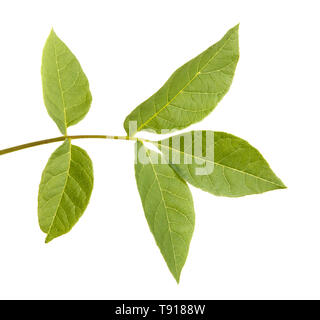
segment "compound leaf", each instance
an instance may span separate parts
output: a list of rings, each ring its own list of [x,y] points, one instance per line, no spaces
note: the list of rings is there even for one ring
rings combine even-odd
[[[135,175],[146,218],[151,231],[160,250],[174,278],[179,282],[181,272],[186,260],[194,228],[195,219],[192,195],[187,185],[174,171],[167,163],[161,163],[162,159],[159,161],[159,154],[146,148],[142,143],[137,142],[137,148],[138,160],[135,166]]]
[[[61,235],[68,233],[84,212],[88,204],[93,187],[93,170],[92,163],[88,155],[84,150],[77,146],[72,145],[68,138],[51,156],[43,172],[39,189],[38,206],[38,217],[41,230],[47,234],[46,243]]]
[[[87,78],[82,69],[77,59],[64,43],[59,39],[53,30],[52,30],[45,44],[43,52],[41,72],[42,76],[43,94],[45,105],[50,116],[54,120],[62,134],[66,136],[68,127],[77,123],[85,117],[90,107],[92,99]]]
[[[138,131],[145,130],[160,133],[162,129],[181,129],[201,120],[209,114],[228,91],[232,81],[239,56],[238,33],[238,25],[229,30],[221,40],[193,59],[175,71],[161,89],[131,112],[127,117],[124,123],[124,127],[128,135],[133,135]],[[136,121],[137,128],[130,128],[130,121]]]
[[[164,157],[169,161],[171,166],[181,177],[194,186],[218,196],[237,197],[253,194],[261,193],[272,190],[286,188],[282,181],[277,177],[259,151],[244,140],[230,134],[222,132],[204,131],[194,131],[171,137],[160,141],[156,144],[163,153]]]

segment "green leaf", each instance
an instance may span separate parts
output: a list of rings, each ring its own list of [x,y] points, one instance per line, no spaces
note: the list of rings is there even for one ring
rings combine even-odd
[[[92,99],[87,78],[82,69],[77,59],[64,43],[59,39],[53,30],[52,30],[46,42],[43,52],[41,73],[42,77],[43,93],[45,105],[50,116],[55,122],[63,135],[67,135],[67,128],[83,119],[89,110]]]
[[[93,170],[92,163],[87,153],[79,147],[75,146],[67,139],[51,156],[43,172],[39,189],[38,206],[38,217],[41,230],[47,234],[46,243],[61,235],[68,233],[84,212],[89,202],[93,186]]]
[[[222,132],[204,131],[193,131],[165,139],[160,141],[157,145],[162,151],[165,157],[172,167],[181,177],[194,186],[218,196],[237,197],[246,195],[262,193],[267,191],[286,188],[282,181],[275,175],[266,161],[256,148],[251,146],[248,142],[230,134]]]
[[[186,260],[194,228],[195,220],[192,195],[187,185],[174,171],[168,164],[157,161],[159,154],[146,148],[142,143],[137,142],[136,146],[137,148],[138,160],[135,166],[135,175],[146,218],[151,231],[162,254],[174,278],[179,282],[181,272]]]
[[[145,130],[160,133],[162,129],[181,129],[186,127],[201,120],[209,114],[228,91],[232,81],[239,56],[238,33],[238,25],[229,30],[221,40],[193,59],[175,71],[169,79],[160,90],[140,105],[129,114],[125,120],[124,127],[128,135],[133,135],[138,131]],[[137,128],[129,128],[129,121],[137,121]]]

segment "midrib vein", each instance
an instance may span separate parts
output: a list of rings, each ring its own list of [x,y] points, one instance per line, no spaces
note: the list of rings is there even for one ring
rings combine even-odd
[[[230,39],[233,33],[231,33],[229,37],[225,40],[225,42],[221,47],[208,61],[202,68],[198,70],[192,78],[193,79],[189,80],[185,86],[170,100],[158,111],[146,121],[140,125],[137,131],[139,131],[145,126],[158,115],[171,104],[173,100],[183,92],[196,78],[200,75],[202,70],[207,67],[210,62],[217,56],[226,45]]]
[[[64,97],[64,93],[62,87],[60,72],[59,66],[57,53],[56,50],[56,36],[54,36],[54,44],[55,58],[57,70],[58,77],[58,81],[60,90],[61,97],[63,105],[64,121],[65,126],[65,130],[64,134],[67,135],[67,127],[66,110],[66,106]]]
[[[266,179],[263,178],[247,172],[239,170],[235,168],[230,167],[222,164],[215,161],[213,161],[199,157],[198,157],[194,155],[183,152],[181,150],[175,149],[165,145],[160,145],[165,147],[168,149],[181,153],[181,154],[191,156],[192,158],[199,159],[203,161],[206,161],[215,165],[220,166],[224,168],[229,169],[236,172],[243,174],[245,174],[269,183],[279,187],[283,187],[283,186]]]
[[[62,190],[59,202],[57,206],[57,208],[52,219],[52,221],[50,225],[49,229],[47,233],[47,239],[49,235],[51,231],[51,230],[56,218],[58,211],[60,207],[63,195],[65,192],[66,187],[68,182],[70,169],[72,156],[71,151],[72,153],[72,146],[70,140],[69,142],[69,146],[70,146],[68,151],[67,154],[69,154],[69,159],[68,168],[66,172],[66,178],[64,186]]]
[[[151,159],[149,150],[148,149],[146,153],[149,159],[150,163],[150,164],[154,173],[157,183],[159,187],[162,200],[162,201],[164,205],[168,226],[170,238],[170,240],[173,252],[174,262],[176,275],[178,276],[177,266],[175,249],[173,244],[172,237],[172,231],[170,227],[170,223],[168,215],[166,203],[164,198],[161,185],[156,172],[153,164]]]

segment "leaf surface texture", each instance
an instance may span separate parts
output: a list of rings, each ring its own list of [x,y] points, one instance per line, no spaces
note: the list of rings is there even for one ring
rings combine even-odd
[[[89,202],[93,186],[93,168],[92,163],[88,155],[84,150],[77,146],[72,145],[68,138],[51,156],[43,172],[39,189],[38,206],[38,217],[41,230],[47,234],[46,241],[47,242],[70,231],[71,229],[83,214]]]
[[[138,188],[146,218],[151,231],[160,250],[170,270],[177,282],[179,282],[181,272],[186,260],[194,228],[195,219],[192,195],[187,185],[174,171],[168,164],[157,163],[156,159],[160,155],[155,152],[146,148],[142,143],[137,142],[137,153],[146,155],[144,163],[137,161],[135,168],[135,174]]]
[[[244,140],[228,133],[208,131],[193,131],[159,141],[157,145],[162,151],[165,157],[170,163],[171,166],[181,177],[194,186],[218,196],[237,197],[253,194],[261,193],[272,190],[286,188],[282,181],[277,177],[259,151]],[[197,174],[196,170],[200,168],[207,170],[206,174]],[[214,144],[214,152],[206,152],[211,149],[210,143]],[[200,153],[195,151],[200,149]]]
[[[201,120],[209,114],[228,91],[231,84],[239,57],[238,30],[238,25],[229,30],[221,40],[193,59],[175,71],[163,87],[129,114],[124,123],[124,127],[128,135],[133,135],[138,131],[145,130],[160,133],[162,129],[178,130],[186,127]],[[137,130],[133,132],[129,132],[129,121],[137,121]]]
[[[46,42],[43,52],[41,73],[42,77],[43,94],[45,105],[50,116],[54,120],[62,134],[66,135],[68,127],[77,123],[85,117],[90,107],[92,99],[87,78],[82,69],[77,59],[64,43],[59,39],[53,30],[52,30]]]

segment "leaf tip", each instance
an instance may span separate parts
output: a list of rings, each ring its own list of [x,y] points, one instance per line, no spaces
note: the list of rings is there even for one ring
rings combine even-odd
[[[279,177],[276,177],[278,181],[277,185],[277,189],[287,189],[287,187]]]
[[[45,239],[45,244],[47,244],[53,240],[53,238],[48,235],[47,236]]]
[[[234,26],[231,30],[234,32],[238,32],[240,23],[238,23],[238,24]]]
[[[279,189],[287,189],[288,188],[282,181],[282,183],[279,187]]]
[[[180,273],[177,269],[177,272],[172,272],[172,274],[174,278],[176,281],[177,285],[179,285],[180,281],[181,270]]]
[[[50,34],[50,35],[54,35],[55,37],[56,34],[53,27],[51,27]]]

